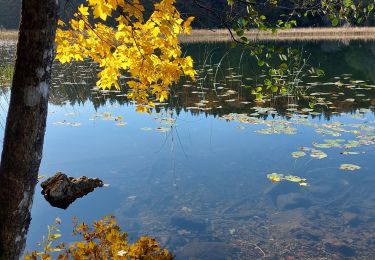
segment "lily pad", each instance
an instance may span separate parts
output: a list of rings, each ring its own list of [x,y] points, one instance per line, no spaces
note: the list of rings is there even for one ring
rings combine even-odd
[[[267,176],[268,180],[269,178],[272,182],[276,183],[281,181],[282,179],[283,181],[284,176],[283,174],[273,173],[269,174]]]
[[[290,175],[285,176],[282,174],[274,173],[270,173],[272,174],[268,174],[267,177],[269,179],[274,183],[277,183],[281,181],[288,181],[297,183],[301,186],[308,186],[307,181],[305,178],[302,178],[298,176]]]
[[[318,150],[314,150],[316,149],[312,150],[310,156],[314,158],[322,159],[327,157],[328,155],[322,151]]]
[[[305,179],[297,176],[289,175],[287,176],[285,176],[284,179],[285,180],[293,182],[297,182],[297,183],[301,182],[305,182],[307,180]]]
[[[357,165],[351,164],[341,164],[340,167],[341,171],[342,170],[352,171],[361,169],[361,167]]]
[[[356,155],[360,154],[360,152],[352,151],[343,151],[345,152],[341,152],[341,154],[346,155]]]
[[[306,153],[302,151],[297,151],[299,152],[294,152],[291,154],[293,158],[298,158],[302,157],[306,155]]]
[[[128,123],[124,122],[119,122],[115,124],[118,126],[124,126]]]
[[[169,131],[172,129],[165,127],[158,127],[154,129],[156,130],[156,131],[164,133]]]
[[[319,143],[313,142],[313,146],[317,148],[321,148],[325,149],[327,148],[331,148],[333,147],[332,144],[326,143]]]

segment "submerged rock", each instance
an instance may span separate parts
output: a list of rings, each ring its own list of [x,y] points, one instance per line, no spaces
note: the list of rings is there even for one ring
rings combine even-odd
[[[184,216],[176,215],[171,217],[171,224],[181,229],[183,229],[189,231],[204,232],[207,228],[207,224],[204,220],[195,218],[189,218]]]
[[[281,210],[293,210],[299,208],[308,208],[312,206],[312,202],[303,194],[299,193],[296,193],[292,192],[294,193],[282,194],[284,195],[279,195],[276,200],[276,206]]]
[[[77,178],[69,177],[65,174],[58,172],[53,176],[44,181],[41,185],[42,189],[42,193],[46,199],[52,206],[60,208],[65,209],[78,198],[82,197],[93,191],[95,188],[103,186],[103,182],[97,178],[89,178],[84,176]]]
[[[326,242],[325,247],[326,251],[333,253],[339,254],[345,257],[355,257],[357,254],[356,250],[350,246],[345,244],[338,241],[336,241]]]
[[[193,241],[184,246],[181,250],[176,253],[176,259],[210,259],[221,260],[238,259],[239,248],[238,248],[223,242],[215,242],[197,241]]]

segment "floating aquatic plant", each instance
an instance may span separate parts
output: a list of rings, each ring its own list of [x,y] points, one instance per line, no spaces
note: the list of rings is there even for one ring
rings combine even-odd
[[[302,157],[306,155],[306,153],[302,151],[297,151],[299,152],[294,152],[291,154],[293,158],[298,158]]]
[[[340,167],[341,170],[352,171],[358,170],[362,168],[361,167],[357,165],[351,164],[341,164]]]
[[[328,155],[322,151],[320,150],[312,149],[310,155],[310,156],[314,158],[321,159],[326,158]]]
[[[128,123],[124,122],[119,122],[115,125],[120,126],[124,126]]]
[[[52,124],[57,125],[67,125],[75,127],[77,127],[81,126],[81,123],[77,122],[71,122],[64,120],[62,121],[55,122]]]
[[[283,181],[284,176],[283,174],[273,173],[269,174],[267,176],[268,180],[269,178],[272,182],[276,183],[281,181],[282,179]]]
[[[301,186],[308,186],[307,180],[298,176],[290,175],[285,176],[282,174],[276,173],[272,173],[267,175],[267,178],[273,182],[273,183],[277,183],[283,181],[288,181],[297,183]]]
[[[345,152],[341,152],[341,154],[346,155],[356,155],[360,154],[360,152],[354,151],[343,151]]]
[[[163,133],[170,131],[171,129],[167,127],[158,127],[154,129],[157,131]]]
[[[150,127],[142,127],[141,130],[144,131],[149,131],[154,130]]]

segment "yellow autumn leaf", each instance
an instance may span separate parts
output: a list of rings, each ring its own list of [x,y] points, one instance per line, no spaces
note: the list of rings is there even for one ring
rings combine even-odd
[[[189,32],[190,34],[192,27],[191,29],[191,24],[193,20],[194,22],[195,17],[189,17],[183,24],[183,29],[184,33],[188,34]]]
[[[88,13],[89,8],[87,7],[82,4],[81,4],[78,9],[81,14],[82,15],[84,16],[88,16],[89,15],[89,11]]]
[[[275,173],[271,173],[273,174],[268,174],[267,177],[269,179],[273,182],[276,183],[281,181],[282,179],[283,181],[283,175],[281,174]]]
[[[65,24],[62,20],[58,20],[58,26],[65,26]]]

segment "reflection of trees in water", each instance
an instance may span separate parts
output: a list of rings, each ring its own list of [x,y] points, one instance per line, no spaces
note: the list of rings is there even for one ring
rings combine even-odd
[[[173,109],[178,113],[189,110],[193,115],[203,114],[216,116],[229,113],[249,113],[249,108],[257,105],[275,107],[281,116],[288,116],[288,104],[295,103],[301,108],[309,107],[309,100],[302,97],[283,97],[277,98],[263,104],[256,103],[250,90],[240,85],[254,85],[262,81],[263,70],[257,64],[256,60],[249,55],[241,48],[229,49],[227,43],[195,43],[184,46],[187,53],[193,57],[197,68],[204,65],[213,67],[220,62],[220,69],[214,69],[212,78],[206,77],[197,87],[185,87],[186,82],[182,81],[180,85],[172,87],[170,100],[164,105],[156,107],[157,112],[163,107]],[[370,80],[369,84],[374,84],[375,80],[373,70],[375,57],[374,44],[370,42],[353,42],[348,45],[336,42],[319,42],[317,43],[300,43],[296,44],[284,43],[277,43],[281,46],[292,46],[301,50],[309,57],[309,62],[315,66],[320,66],[327,74],[323,77],[316,80],[320,82],[326,82],[333,81],[336,76],[348,73],[352,74],[353,79]],[[54,63],[53,87],[50,93],[50,103],[57,105],[83,105],[89,102],[97,109],[108,104],[130,105],[132,103],[124,95],[128,91],[124,88],[120,93],[109,91],[102,92],[95,90],[97,66],[89,62],[64,65]],[[375,105],[375,91],[371,90],[364,92],[368,101],[357,100],[351,103],[342,101],[342,99],[353,98],[357,93],[354,89],[340,88],[344,94],[341,100],[331,100],[336,108],[335,111],[323,106],[318,109],[326,119],[330,118],[333,112],[352,112],[359,108],[368,108]],[[0,53],[4,58],[1,63],[12,64],[14,58],[15,46],[7,45],[0,47]],[[212,83],[219,82],[229,89],[236,91],[236,95],[229,97],[234,102],[227,102],[227,98],[218,97],[219,92]],[[230,73],[229,68],[242,76],[242,82],[232,82],[225,77]],[[202,99],[210,101],[210,106],[202,110],[198,109],[188,109],[196,106]],[[319,85],[314,87],[314,92],[326,92],[331,91],[325,86]],[[202,87],[207,89],[203,95],[191,92],[200,91]],[[252,82],[245,81],[246,77],[254,78]],[[246,104],[240,102],[251,102]]]
[[[373,82],[375,82],[375,44],[368,44],[368,48],[366,48],[366,44],[364,47],[360,46],[360,48],[359,49],[355,48],[351,48],[351,51],[345,54],[345,60],[348,65],[355,70],[360,71],[362,71],[365,76]],[[366,51],[361,50],[361,47],[366,49]]]
[[[314,62],[320,62],[328,74],[334,76],[334,74],[344,73],[351,73],[356,79],[371,80],[371,84],[375,84],[375,78],[373,68],[375,67],[370,65],[374,63],[375,57],[375,43],[373,42],[352,41],[348,44],[337,42],[324,42],[313,44],[319,47],[315,49],[312,43],[306,45],[311,47],[305,49],[312,53],[312,57],[317,61]]]
[[[232,102],[226,102],[225,99],[217,97],[217,92],[214,90],[206,91],[204,100],[208,101],[210,106],[202,108],[197,107],[196,104],[202,102],[202,96],[191,93],[191,88],[187,88],[180,85],[174,87],[172,91],[172,96],[168,102],[155,108],[156,112],[159,112],[161,108],[175,109],[178,115],[182,111],[190,111],[192,115],[198,115],[202,114],[217,116],[230,113],[249,113],[249,108],[255,106],[272,107],[276,109],[279,115],[287,117],[290,116],[290,112],[286,109],[290,109],[290,104],[298,104],[298,108],[309,108],[309,100],[303,98],[290,96],[288,97],[282,97],[263,103],[257,103],[253,95],[244,89],[236,94],[236,100]],[[76,84],[69,85],[65,84],[58,87],[54,87],[51,91],[50,98],[50,102],[55,105],[62,105],[66,104],[75,105],[83,105],[88,102],[93,104],[96,109],[109,104],[130,105],[132,102],[122,95],[126,94],[124,88],[121,93],[111,92],[102,93],[97,91],[94,93],[88,85]],[[332,100],[335,111],[325,106],[322,106],[315,110],[322,112],[322,116],[326,119],[330,119],[335,113],[354,113],[357,109],[364,108],[369,108],[375,99],[372,93],[372,101],[356,102],[357,103],[336,100]],[[355,95],[352,91],[344,89],[345,98],[349,98]],[[322,90],[321,88],[317,88],[316,91]]]
[[[369,69],[373,68],[365,65],[375,61],[375,42],[352,41],[348,44],[332,41],[318,41],[316,42],[282,42],[272,43],[276,46],[285,48],[291,46],[304,52],[306,57],[309,57],[309,61],[313,66],[320,67],[326,72],[326,78],[334,77],[342,74],[351,73],[355,79],[372,80],[371,84],[375,84],[374,74]],[[228,43],[195,43],[185,46],[186,51],[193,57],[196,62],[204,60],[208,53],[212,50],[214,51],[210,55],[209,60],[212,64],[218,62],[226,51],[230,48]],[[242,67],[243,75],[260,75],[260,69],[257,65],[254,59],[244,56],[242,63],[246,65]],[[224,65],[233,67],[238,66],[238,60],[243,50],[241,47],[230,50],[230,55],[227,55],[225,60]],[[358,61],[363,66],[352,66]]]
[[[255,60],[244,54],[240,62],[238,61],[244,50],[238,48],[233,50],[222,60],[223,55],[228,49],[225,43],[218,44],[194,44],[186,46],[186,50],[197,61],[196,66],[199,70],[200,75],[197,83],[181,81],[181,83],[171,89],[171,98],[166,103],[158,105],[155,109],[158,113],[161,108],[175,109],[178,115],[181,111],[189,111],[194,115],[203,114],[217,116],[230,113],[249,113],[252,106],[274,107],[279,115],[287,117],[291,115],[290,104],[297,104],[299,109],[310,107],[311,97],[301,95],[307,90],[301,91],[300,95],[275,97],[263,103],[257,102],[249,89],[242,85],[251,85],[262,80],[262,72],[257,65]],[[310,54],[310,63],[320,63],[320,67],[325,70],[326,76],[319,78],[305,78],[302,84],[306,85],[307,81],[317,84],[310,88],[307,93],[317,92],[326,93],[341,92],[341,96],[336,98],[329,95],[319,96],[317,98],[325,97],[327,101],[331,101],[332,105],[317,105],[314,110],[323,113],[317,116],[329,119],[336,113],[353,113],[360,108],[370,108],[375,102],[375,90],[357,90],[334,85],[327,86],[322,83],[345,80],[342,75],[348,73],[348,67],[351,75],[346,81],[350,82],[351,79],[362,79],[371,80],[371,69],[365,66],[358,66],[353,70],[354,65],[343,58],[353,55],[371,56],[366,52],[374,46],[369,43],[362,43],[362,47],[358,49],[357,43],[347,46],[336,43],[336,45],[323,43],[315,44],[307,44],[303,43],[301,49]],[[97,66],[89,62],[68,65],[55,64],[53,87],[50,94],[50,103],[57,105],[63,105],[67,103],[71,105],[83,105],[87,102],[92,103],[96,109],[109,104],[129,105],[133,103],[126,98],[127,90],[124,86],[121,91],[100,91],[95,88]],[[241,76],[240,80],[231,80],[226,77],[234,72]],[[228,96],[221,97],[227,90],[233,90],[235,94]],[[203,100],[208,104],[204,106],[196,106]],[[355,98],[355,102],[346,102],[347,98]],[[362,98],[356,97],[359,93],[366,96]],[[214,66],[220,62],[220,69]],[[220,90],[216,89],[219,85],[224,88]],[[320,55],[323,49],[325,55]],[[331,110],[329,106],[337,107]],[[250,82],[245,79],[252,78]]]

